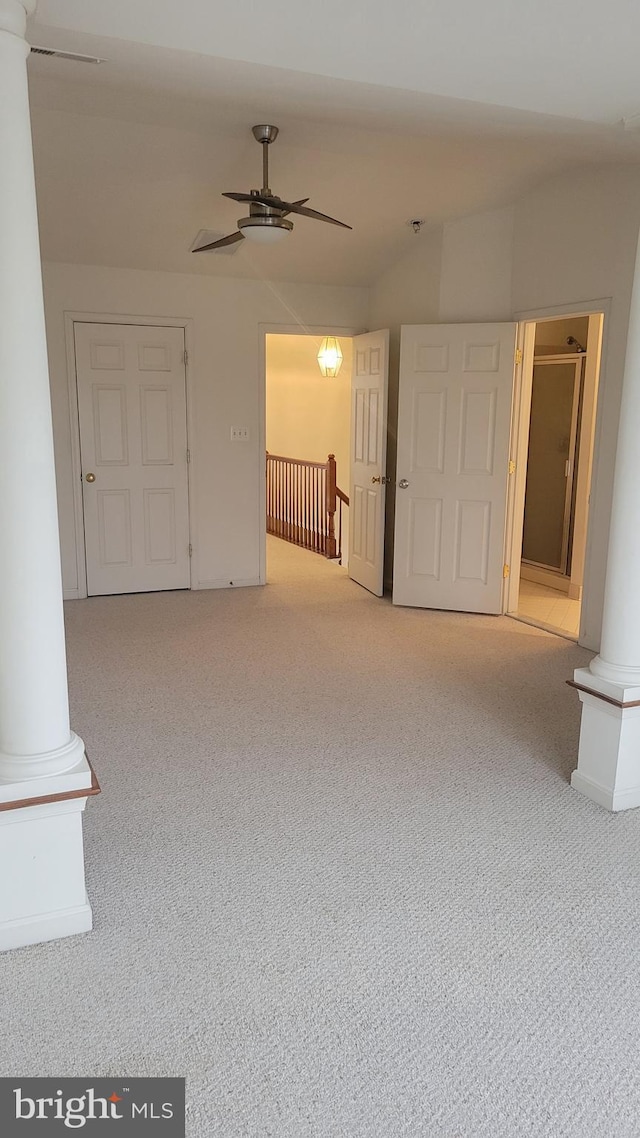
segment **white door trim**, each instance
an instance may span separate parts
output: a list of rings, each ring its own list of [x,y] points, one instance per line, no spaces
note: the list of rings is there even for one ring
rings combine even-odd
[[[259,322],[258,327],[259,340],[258,353],[259,387],[258,432],[261,455],[266,455],[266,338],[267,334],[292,335],[306,335],[318,337],[331,336],[354,337],[367,329],[340,326],[335,324],[311,325],[267,323]],[[266,584],[266,459],[259,463],[258,509],[259,513],[256,523],[258,527],[259,539],[259,584]]]
[[[510,565],[510,574],[504,594],[503,612],[513,615],[517,611],[523,531],[524,502],[526,483],[526,471],[535,331],[531,324],[573,316],[589,316],[599,313],[604,314],[598,384],[598,404],[596,408],[591,477],[591,487],[596,483],[600,446],[601,420],[601,400],[606,383],[605,376],[612,298],[606,297],[590,300],[519,311],[513,315],[518,324],[517,346],[523,351],[523,363],[516,368],[513,409],[511,455],[516,467],[508,504],[505,555],[505,562]],[[592,526],[587,522],[582,614],[586,607],[584,603],[590,579],[592,540]],[[584,630],[581,625],[578,643],[582,640]]]
[[[185,368],[187,423],[187,443],[190,453],[190,461],[188,465],[188,502],[190,539],[193,549],[193,554],[190,560],[190,588],[194,589],[194,581],[198,581],[197,564],[198,551],[194,499],[195,466],[196,458],[193,442],[195,438],[195,415],[193,353],[193,318],[185,318],[105,313],[65,310],[64,315],[70,426],[72,480],[76,555],[77,588],[64,590],[64,600],[87,598],[87,582],[84,519],[81,478],[80,436],[74,327],[75,323],[94,323],[183,328],[187,358]]]

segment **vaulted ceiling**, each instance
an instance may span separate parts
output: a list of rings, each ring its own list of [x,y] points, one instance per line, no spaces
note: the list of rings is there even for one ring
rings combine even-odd
[[[633,118],[640,110],[640,77],[632,50],[640,30],[640,9],[615,0],[604,11],[590,2],[543,0],[534,7],[523,2],[398,0],[392,5],[363,0],[326,0],[313,8],[281,0],[263,6],[244,0],[225,6],[197,0],[42,0],[30,28],[31,43],[95,54],[106,60],[98,66],[31,56],[30,75],[43,254],[45,258],[131,267],[365,285],[419,241],[406,222],[423,217],[428,225],[511,201],[538,180],[576,163],[640,162],[640,135]],[[220,195],[223,190],[246,190],[261,185],[261,156],[249,127],[264,121],[277,123],[282,134],[271,150],[272,188],[284,198],[312,197],[310,204],[355,226],[352,233],[302,218],[281,245],[266,249],[243,243],[238,253],[193,255],[189,248],[199,228],[230,233],[244,210]]]

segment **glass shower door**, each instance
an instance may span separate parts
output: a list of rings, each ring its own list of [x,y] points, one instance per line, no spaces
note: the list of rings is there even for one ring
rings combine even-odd
[[[570,575],[573,489],[581,386],[582,359],[556,359],[537,360],[534,364],[524,518],[523,560],[533,565],[552,570],[563,575]]]

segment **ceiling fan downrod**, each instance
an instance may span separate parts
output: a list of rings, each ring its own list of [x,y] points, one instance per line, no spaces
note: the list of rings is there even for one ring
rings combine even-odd
[[[262,146],[263,154],[263,185],[260,192],[263,195],[271,196],[271,191],[269,187],[268,153],[268,148],[271,143],[275,141],[279,132],[279,128],[275,126],[267,124],[262,124],[253,127],[252,130],[254,137]]]

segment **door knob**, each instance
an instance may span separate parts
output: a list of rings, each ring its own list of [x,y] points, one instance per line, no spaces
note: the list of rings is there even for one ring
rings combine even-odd
[[[390,483],[391,480],[390,477],[384,476],[372,476],[371,483],[379,483],[383,485]]]
[[[373,484],[377,483],[381,483],[381,476],[372,476],[371,481]]]
[[[410,482],[406,479],[404,478],[400,480],[398,484],[400,488],[404,489],[408,488]]]
[[[86,474],[85,478],[88,483],[92,483],[95,482],[96,478],[95,474],[90,472]]]

